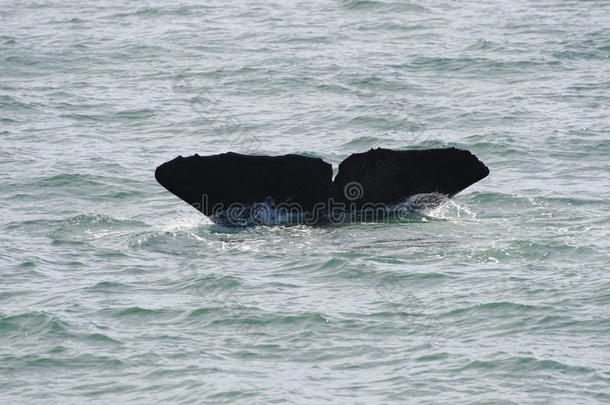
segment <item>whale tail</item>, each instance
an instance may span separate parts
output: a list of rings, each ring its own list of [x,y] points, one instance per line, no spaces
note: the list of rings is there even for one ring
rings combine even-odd
[[[490,170],[471,152],[454,148],[397,151],[378,148],[362,153],[353,154],[339,164],[339,170],[334,182],[335,189],[345,199],[349,199],[358,208],[365,204],[392,204],[397,203],[412,195],[432,193],[442,194],[450,198],[471,185],[486,177]],[[359,186],[357,197],[350,188],[350,184]],[[350,190],[352,195],[347,195]]]
[[[489,169],[471,152],[454,148],[419,150],[393,150],[378,148],[362,153],[353,154],[340,163],[337,177],[332,180],[332,166],[321,159],[297,155],[269,156],[250,156],[231,152],[217,155],[184,157],[180,156],[157,167],[155,177],[162,186],[207,216],[214,216],[236,206],[249,206],[271,200],[276,204],[285,204],[305,212],[327,208],[335,203],[351,209],[360,209],[368,204],[396,204],[413,195],[425,193],[437,193],[450,197],[489,175]]]
[[[222,154],[204,157],[197,155],[186,157],[180,156],[157,167],[155,174],[157,181],[169,191],[199,210],[208,217],[237,205],[248,206],[271,199],[278,203],[290,203],[299,204],[304,211],[312,210],[315,204],[328,199],[332,178],[332,166],[320,159],[296,155],[273,156],[252,156],[229,152]]]

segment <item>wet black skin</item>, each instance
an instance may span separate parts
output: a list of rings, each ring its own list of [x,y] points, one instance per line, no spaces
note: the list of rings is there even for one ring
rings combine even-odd
[[[471,152],[454,148],[415,150],[393,150],[377,148],[363,153],[353,154],[340,163],[337,176],[332,181],[332,166],[321,159],[297,155],[269,156],[255,156],[233,153],[205,156],[178,157],[157,167],[155,177],[162,186],[206,215],[210,216],[235,204],[250,205],[262,202],[271,197],[276,204],[292,204],[307,212],[321,205],[343,203],[354,209],[359,209],[368,204],[395,204],[414,194],[425,193],[439,193],[451,197],[489,175],[489,169]]]

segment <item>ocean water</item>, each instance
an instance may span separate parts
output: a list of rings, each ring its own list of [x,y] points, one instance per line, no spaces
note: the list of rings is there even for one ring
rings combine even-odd
[[[610,2],[604,0],[480,1],[360,1],[352,0],[196,2],[1,0],[0,15],[0,403],[230,403],[240,404],[511,403],[610,403]],[[268,154],[298,153],[323,158],[335,166],[349,155],[372,147],[423,148],[453,146],[470,150],[490,167],[491,175],[436,209],[413,213],[396,220],[321,226],[261,226],[231,230],[214,224],[155,183],[154,167],[179,155],[237,152]]]

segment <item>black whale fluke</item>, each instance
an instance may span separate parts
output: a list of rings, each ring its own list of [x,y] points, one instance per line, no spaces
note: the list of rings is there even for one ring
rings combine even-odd
[[[229,152],[211,156],[202,156],[178,157],[159,166],[155,172],[156,179],[162,186],[209,217],[228,208],[233,204],[250,205],[263,202],[269,197],[277,203],[297,203],[304,210],[312,210],[315,204],[328,199],[332,178],[332,166],[320,159],[296,155],[272,156],[252,156]]]
[[[207,156],[178,157],[159,166],[155,172],[156,179],[162,186],[206,215],[211,216],[237,205],[247,206],[266,201],[271,198],[275,204],[290,204],[306,211],[328,207],[337,203],[352,209],[360,209],[368,204],[393,204],[401,202],[411,195],[423,193],[439,193],[450,197],[487,176],[490,170],[474,155],[468,151],[454,148],[398,151],[378,148],[362,153],[352,154],[340,164],[338,173],[333,183],[331,165],[321,159],[295,155],[271,156],[254,156],[231,153]]]
[[[362,153],[353,154],[339,164],[339,170],[334,182],[337,191],[346,194],[349,184],[358,184],[361,190],[361,196],[353,196],[352,202],[358,210],[365,204],[392,204],[400,202],[409,196],[422,193],[440,193],[450,198],[462,190],[484,178],[489,174],[489,169],[471,152],[454,148],[397,151],[378,148]]]

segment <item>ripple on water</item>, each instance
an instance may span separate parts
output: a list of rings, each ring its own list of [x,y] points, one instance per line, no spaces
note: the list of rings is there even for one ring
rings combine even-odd
[[[140,221],[124,218],[119,218],[97,213],[92,213],[88,214],[81,214],[59,221],[55,220],[51,221],[56,229],[48,234],[54,244],[82,244],[102,238],[113,238],[123,235],[131,235],[136,230],[149,227],[150,226]]]
[[[4,314],[0,314],[0,333],[8,337],[17,335],[26,336],[30,339],[34,337],[43,338],[46,336],[61,336],[59,337],[69,336],[69,332],[70,326],[64,321],[54,315],[42,312],[29,312],[25,313],[13,315]]]
[[[68,2],[4,2],[1,20],[7,34],[0,35],[0,271],[0,359],[2,403],[56,402],[399,403],[513,402],[610,403],[609,381],[608,206],[609,106],[607,1],[488,2],[357,0],[299,2],[208,2],[196,5],[136,1],[108,4],[76,0]],[[338,164],[350,154],[374,147],[419,149],[452,146],[471,150],[491,168],[491,175],[435,209],[412,209],[377,221],[361,216],[339,224],[229,228],[213,224],[155,183],[154,167],[175,156],[233,151],[266,154],[301,153]]]

